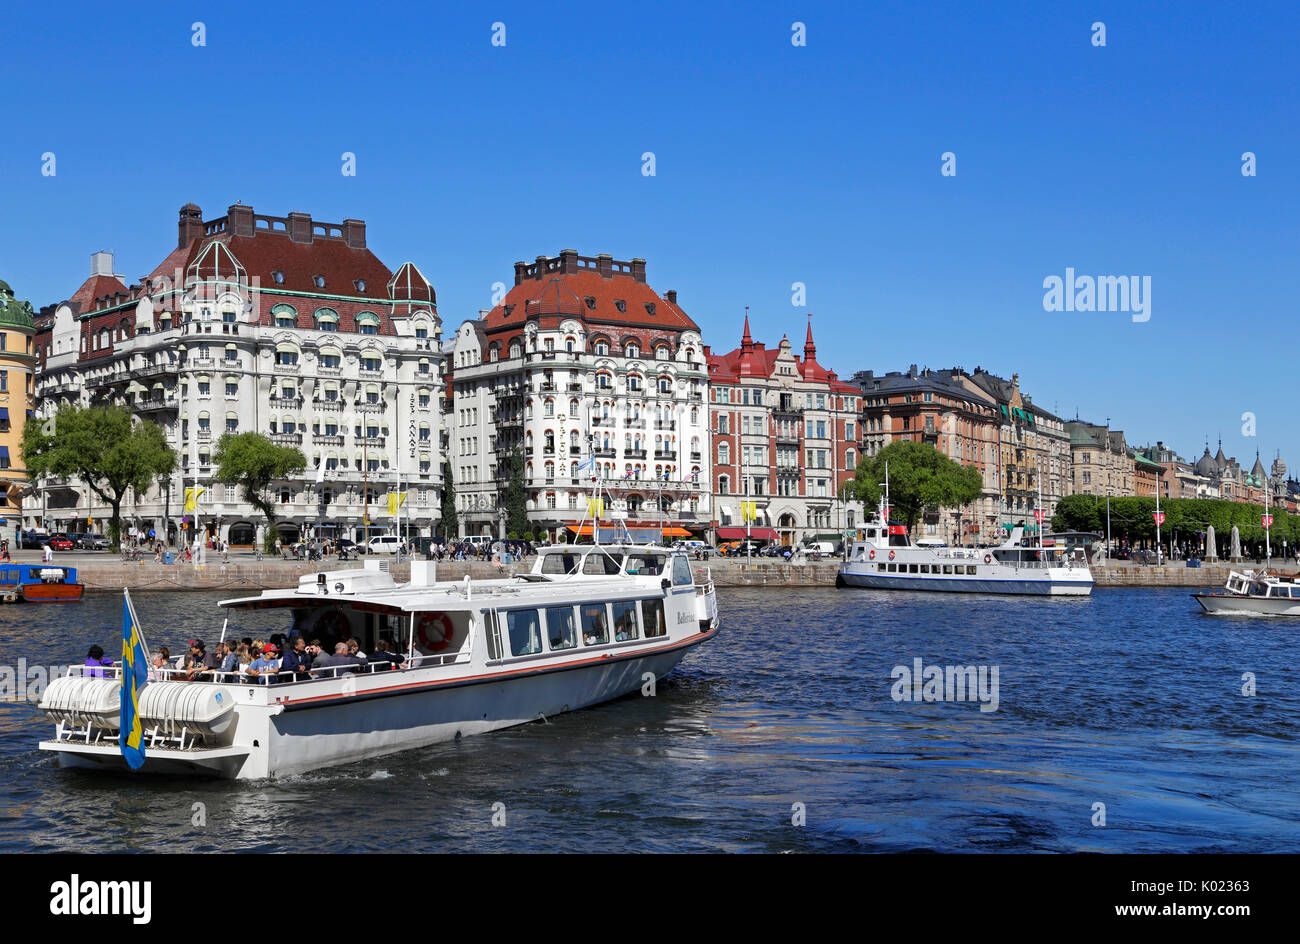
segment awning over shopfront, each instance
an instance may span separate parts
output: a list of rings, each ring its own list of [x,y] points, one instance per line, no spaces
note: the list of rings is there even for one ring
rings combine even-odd
[[[627,527],[627,531],[635,542],[650,542],[659,540],[662,530],[657,526],[636,525]],[[599,528],[600,543],[612,543],[625,540],[627,536],[622,527],[611,527],[603,526]],[[690,538],[692,533],[680,527],[670,526],[663,526],[662,533],[663,538]],[[576,537],[592,538],[593,528],[591,524],[578,526],[570,525],[566,529]]]
[[[779,539],[777,532],[771,528],[751,527],[747,535],[745,527],[719,527],[716,533],[719,540],[743,540],[748,537],[755,540],[775,540]]]

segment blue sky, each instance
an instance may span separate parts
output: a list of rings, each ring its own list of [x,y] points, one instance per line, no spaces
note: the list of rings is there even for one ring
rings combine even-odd
[[[854,371],[978,365],[1010,377],[1045,408],[1126,429],[1131,442],[1164,440],[1192,459],[1221,433],[1228,454],[1300,459],[1294,373],[1300,139],[1295,123],[1300,8],[1293,4],[1100,3],[902,4],[494,4],[486,8],[323,3],[297,8],[203,2],[114,8],[21,6],[7,11],[0,188],[0,276],[37,307],[68,296],[86,276],[92,250],[114,248],[119,272],[136,280],[174,246],[177,208],[192,199],[212,218],[238,200],[274,216],[301,209],[321,220],[366,219],[370,246],[391,268],[410,258],[434,281],[448,328],[489,304],[492,283],[512,280],[512,262],[566,249],[648,259],[648,281],[661,292],[672,287],[716,350],[736,345],[746,304],[757,340],[801,339],[811,311],[821,361],[846,376]],[[1139,324],[1122,312],[1044,312],[1042,280],[1069,267],[1079,274],[1151,276],[1151,321]],[[1242,152],[1256,153],[1258,176],[1241,175]],[[340,174],[342,152],[357,154],[356,177]],[[57,175],[41,177],[41,154],[56,154]],[[945,151],[956,153],[956,177],[939,174]],[[807,46],[791,45],[793,22],[806,23]],[[1105,23],[1106,47],[1092,46],[1092,22]],[[495,21],[506,23],[506,46],[490,45]],[[793,282],[807,285],[806,305],[791,306]],[[655,152],[656,176],[641,175],[643,152]],[[207,46],[191,45],[193,22],[204,22]],[[1256,415],[1257,437],[1242,436],[1244,412]]]

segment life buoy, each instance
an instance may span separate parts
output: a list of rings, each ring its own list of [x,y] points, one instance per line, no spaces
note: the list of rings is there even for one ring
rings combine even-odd
[[[876,556],[875,548],[869,551],[869,560],[874,560]]]
[[[454,629],[449,618],[444,613],[423,613],[416,625],[416,638],[424,649],[434,652],[442,651],[449,645],[454,633]]]
[[[895,551],[891,549],[888,556],[891,561],[895,559],[896,553]]]
[[[987,564],[991,563],[992,559],[991,554],[985,554],[984,559],[984,563]]]

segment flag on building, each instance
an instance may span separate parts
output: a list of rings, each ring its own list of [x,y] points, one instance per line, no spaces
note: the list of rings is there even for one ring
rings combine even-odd
[[[751,501],[741,501],[742,519],[747,522],[753,522],[757,520],[757,512],[756,503]]]
[[[138,769],[145,760],[142,723],[138,711],[139,693],[148,682],[148,657],[142,637],[136,625],[128,591],[124,591],[124,610],[122,634],[122,645],[119,746],[123,757],[130,769]]]
[[[402,492],[393,492],[391,491],[387,493],[388,515],[395,516],[401,506],[405,504],[408,493]]]
[[[589,455],[588,457],[577,465],[577,469],[580,471],[590,470],[595,468],[594,455]]]
[[[603,499],[589,499],[587,503],[587,513],[589,517],[598,518],[603,514]]]
[[[201,487],[187,487],[185,490],[185,497],[184,510],[191,512],[196,510],[196,502],[207,490]]]

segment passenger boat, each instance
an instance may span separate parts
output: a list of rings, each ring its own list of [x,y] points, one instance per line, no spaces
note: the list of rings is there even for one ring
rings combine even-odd
[[[4,602],[15,602],[22,600],[33,602],[67,602],[80,600],[84,593],[84,585],[77,582],[76,568],[50,565],[0,564],[0,599]]]
[[[1284,616],[1300,616],[1300,585],[1294,575],[1284,575],[1261,571],[1247,570],[1243,572],[1231,571],[1223,590],[1191,593],[1206,613],[1217,615]]]
[[[1023,524],[1013,527],[1007,540],[995,547],[979,548],[920,546],[911,542],[904,525],[888,521],[886,498],[877,513],[864,527],[864,539],[853,542],[849,557],[839,568],[836,585],[877,589],[1067,596],[1087,596],[1095,583],[1085,560],[1075,560],[1065,548],[1039,543],[1025,545]]]
[[[596,545],[543,548],[530,572],[510,578],[437,582],[433,563],[413,562],[410,582],[397,584],[379,561],[367,561],[364,569],[326,571],[301,577],[299,586],[221,602],[225,610],[291,619],[291,632],[327,643],[354,636],[369,653],[381,638],[400,654],[404,667],[383,666],[375,655],[361,672],[350,666],[313,670],[311,679],[295,680],[283,672],[265,685],[238,681],[188,682],[171,677],[144,685],[137,698],[146,752],[140,771],[244,779],[280,777],[522,724],[653,688],[691,649],[713,638],[719,630],[715,591],[707,569],[695,571],[685,553],[653,545]],[[126,768],[119,746],[121,667],[98,669],[76,667],[48,687],[40,704],[55,723],[54,737],[39,744],[66,766],[119,770]]]

